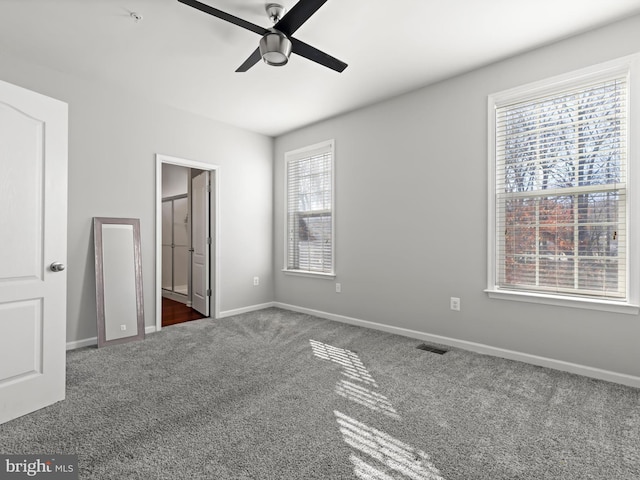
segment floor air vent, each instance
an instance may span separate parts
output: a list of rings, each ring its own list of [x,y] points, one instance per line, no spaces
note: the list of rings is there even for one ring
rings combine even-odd
[[[428,351],[436,354],[441,355],[445,354],[448,350],[438,348],[424,343],[417,346],[417,349]]]

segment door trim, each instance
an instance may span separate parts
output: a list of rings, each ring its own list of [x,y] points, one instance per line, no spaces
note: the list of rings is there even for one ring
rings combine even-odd
[[[156,331],[160,331],[162,327],[162,200],[162,164],[170,164],[212,172],[211,186],[212,185],[210,214],[213,214],[213,221],[210,225],[213,237],[212,248],[210,259],[213,263],[211,270],[211,288],[213,292],[213,305],[210,309],[210,318],[216,319],[220,317],[219,260],[219,218],[219,166],[192,160],[160,154],[156,154],[156,254],[155,258],[156,276],[155,283]]]

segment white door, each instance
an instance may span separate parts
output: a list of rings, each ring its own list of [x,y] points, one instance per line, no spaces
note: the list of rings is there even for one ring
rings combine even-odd
[[[67,196],[67,104],[7,83],[0,81],[0,424],[64,399],[65,390],[66,294],[66,271],[62,270],[66,262]]]
[[[208,317],[210,308],[210,251],[211,239],[209,226],[210,204],[210,191],[209,172],[205,171],[192,179],[192,246],[193,250],[192,259],[192,307],[199,312]]]

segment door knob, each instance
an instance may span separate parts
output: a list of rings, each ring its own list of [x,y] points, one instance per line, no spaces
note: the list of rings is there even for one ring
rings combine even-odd
[[[50,265],[50,267],[51,271],[56,272],[60,272],[64,270],[65,270],[65,266],[63,263],[57,262],[55,262]]]

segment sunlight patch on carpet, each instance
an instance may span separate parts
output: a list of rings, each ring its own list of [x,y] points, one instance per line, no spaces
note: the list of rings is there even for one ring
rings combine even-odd
[[[350,457],[356,477],[363,480],[397,480],[401,479],[424,480],[445,480],[429,458],[428,454],[405,443],[382,431],[369,426],[334,409],[334,413],[345,443],[354,450]],[[315,356],[320,359],[336,363],[342,366],[342,373],[350,380],[339,380],[335,389],[336,394],[359,405],[397,420],[401,418],[387,397],[371,389],[379,387],[355,352],[310,339],[309,341]]]
[[[354,402],[364,406],[370,409],[384,414],[393,418],[400,419],[400,417],[387,398],[383,395],[349,381],[342,380],[338,382],[335,390],[337,394]]]
[[[342,374],[353,380],[362,382],[366,384],[377,386],[376,382],[364,366],[362,362],[356,353],[351,351],[333,346],[313,340],[309,340],[314,354],[316,357],[336,363],[342,366],[343,370]]]
[[[395,438],[380,430],[368,426],[338,411],[334,411],[344,441],[354,449],[367,456],[369,461],[374,460],[373,464],[364,461],[353,453],[350,458],[354,466],[354,471],[358,477],[364,479],[409,478],[415,480],[444,480],[439,471],[430,461],[427,454]],[[403,477],[398,477],[398,473]]]

